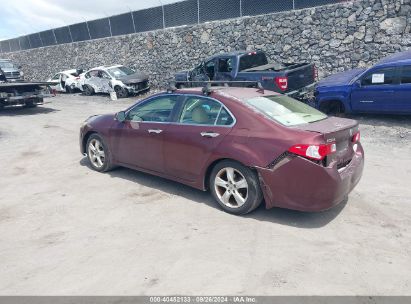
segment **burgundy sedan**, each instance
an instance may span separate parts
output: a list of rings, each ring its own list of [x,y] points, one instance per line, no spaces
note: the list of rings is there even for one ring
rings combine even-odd
[[[255,209],[264,201],[267,208],[280,207],[304,211],[319,211],[328,209],[343,201],[360,180],[364,164],[364,153],[361,143],[358,123],[354,120],[330,117],[292,98],[270,91],[251,88],[213,87],[211,91],[204,94],[201,88],[182,89],[152,96],[117,114],[93,116],[86,120],[80,130],[81,153],[87,156],[93,169],[102,172],[108,171],[115,166],[123,166],[174,180],[204,191],[210,190],[216,201],[225,211],[235,214],[245,214]]]

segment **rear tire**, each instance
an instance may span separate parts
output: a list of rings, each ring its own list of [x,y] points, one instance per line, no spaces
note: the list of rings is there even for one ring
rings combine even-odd
[[[94,89],[90,86],[88,85],[84,85],[83,87],[83,91],[84,95],[89,96],[93,95],[95,93]]]
[[[102,138],[97,134],[91,134],[87,141],[86,148],[87,157],[93,170],[100,172],[106,172],[112,169],[111,155],[109,150],[107,146],[104,142]]]
[[[237,162],[229,160],[225,160],[218,163],[211,171],[209,183],[211,192],[213,196],[222,209],[229,213],[237,215],[243,215],[251,212],[257,208],[261,203],[263,199],[263,195],[261,190],[257,173]]]
[[[65,89],[66,93],[70,93],[69,94],[73,93],[73,88],[70,86],[66,85]]]
[[[335,116],[339,117],[344,115],[345,111],[344,105],[339,101],[327,101],[329,102],[324,102],[321,104],[319,109],[324,113],[331,116]]]

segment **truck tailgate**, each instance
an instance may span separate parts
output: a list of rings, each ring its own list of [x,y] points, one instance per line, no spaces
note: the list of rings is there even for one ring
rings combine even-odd
[[[302,88],[314,83],[315,81],[315,75],[316,73],[314,64],[304,64],[304,65],[294,68],[290,69],[286,71],[286,75],[288,78],[288,90],[286,91],[290,92],[301,89]]]

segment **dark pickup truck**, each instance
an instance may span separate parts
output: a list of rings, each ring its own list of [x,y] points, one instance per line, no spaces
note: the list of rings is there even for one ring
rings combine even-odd
[[[191,71],[184,71],[176,73],[175,77],[176,87],[180,88],[188,86],[197,86],[200,81],[237,81],[260,82],[264,89],[275,91],[284,94],[290,95],[296,98],[303,99],[311,90],[314,87],[317,76],[317,71],[314,64],[306,63],[279,63],[269,64],[265,53],[261,51],[248,52],[243,51],[214,55],[203,62]],[[190,84],[189,82],[195,82]]]

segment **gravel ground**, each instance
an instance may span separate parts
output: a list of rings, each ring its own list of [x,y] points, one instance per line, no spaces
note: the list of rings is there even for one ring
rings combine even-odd
[[[127,169],[120,169],[104,174],[93,172],[79,152],[78,131],[83,120],[92,114],[113,112],[125,108],[133,99],[112,102],[105,96],[58,95],[43,106],[33,109],[8,109],[0,113],[0,295],[168,295],[172,294],[203,295],[237,294],[262,295],[411,295],[411,183],[411,117],[385,116],[354,116],[361,122],[362,140],[366,155],[366,164],[362,180],[345,203],[327,212],[312,214],[279,209],[266,210],[262,208],[247,216],[239,217],[224,213],[217,207],[210,195],[173,182]]]

